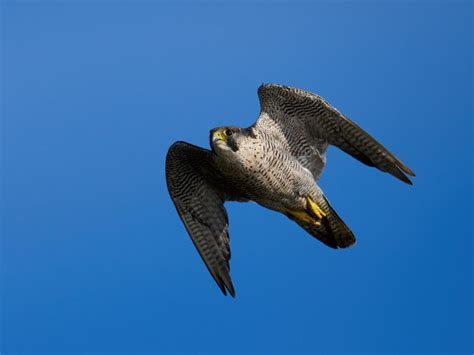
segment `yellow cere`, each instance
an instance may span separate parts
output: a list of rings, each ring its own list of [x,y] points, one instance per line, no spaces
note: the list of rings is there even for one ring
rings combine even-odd
[[[220,140],[224,140],[225,142],[226,137],[221,130],[215,130],[213,134],[214,138],[216,138]]]

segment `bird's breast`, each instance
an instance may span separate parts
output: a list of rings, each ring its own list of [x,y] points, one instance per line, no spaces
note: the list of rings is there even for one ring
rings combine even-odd
[[[267,205],[277,204],[283,201],[289,203],[297,198],[308,183],[314,184],[311,177],[308,181],[308,173],[294,157],[289,154],[286,150],[279,146],[272,146],[271,143],[254,140],[249,144],[241,144],[238,151],[225,157],[222,156],[219,164],[222,168],[224,175],[235,185],[254,201]]]

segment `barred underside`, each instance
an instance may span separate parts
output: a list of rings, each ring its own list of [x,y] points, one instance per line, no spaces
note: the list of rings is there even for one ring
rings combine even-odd
[[[253,126],[246,129],[232,128],[233,135],[228,140],[227,147],[216,155],[212,152],[183,142],[176,142],[169,149],[166,161],[166,175],[169,193],[190,237],[212,276],[224,294],[228,291],[233,297],[235,293],[230,274],[230,251],[227,214],[223,204],[227,200],[247,201],[252,200],[263,206],[283,213],[300,225],[311,235],[332,248],[345,248],[355,243],[354,235],[331,206],[315,182],[319,179],[326,162],[325,154],[328,144],[334,145],[366,164],[388,173],[411,185],[407,175],[416,175],[394,155],[367,133],[317,95],[298,89],[272,84],[261,86],[258,91],[261,107],[260,116]],[[318,206],[323,217],[315,223],[299,212],[307,209],[306,203],[308,196]]]
[[[325,149],[328,144],[335,145],[344,151],[365,164],[375,167],[382,171],[387,172],[408,184],[412,183],[405,174],[415,176],[413,172],[394,155],[366,132],[320,97],[307,91],[273,84],[260,86],[258,91],[262,113],[257,121],[256,125],[284,136],[290,147],[292,153],[295,157],[306,156],[305,151],[315,148],[321,150],[321,146]],[[299,160],[305,165],[318,177],[322,171],[315,169],[315,162]]]
[[[214,279],[224,294],[226,294],[226,288],[233,297],[235,293],[229,271],[230,250],[228,228],[228,219],[224,204],[225,192],[219,189],[218,172],[213,165],[210,152],[183,142],[176,142],[169,149],[166,161],[166,173],[168,189],[177,210],[194,244]]]

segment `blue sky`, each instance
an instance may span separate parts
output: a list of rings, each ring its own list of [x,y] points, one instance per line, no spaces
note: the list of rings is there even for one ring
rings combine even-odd
[[[389,4],[355,2],[204,3],[20,2],[2,1],[2,73],[2,353],[70,351],[92,352],[213,353],[290,353],[442,351],[472,353],[472,343],[472,5],[465,3],[394,2]],[[181,139],[207,148],[209,129],[223,124],[252,125],[259,111],[256,89],[264,81],[300,87],[318,93],[376,137],[418,174],[412,187],[374,169],[368,168],[332,147],[321,185],[337,211],[357,235],[358,241],[351,249],[334,251],[317,242],[284,217],[251,204],[228,203],[232,249],[232,275],[237,293],[236,299],[222,296],[197,254],[174,209],[165,187],[164,158],[170,143]]]

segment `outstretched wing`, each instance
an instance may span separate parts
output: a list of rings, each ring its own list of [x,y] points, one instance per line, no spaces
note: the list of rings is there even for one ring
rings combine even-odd
[[[392,153],[366,132],[349,119],[339,112],[322,98],[312,93],[302,90],[274,84],[261,85],[258,91],[261,108],[261,113],[255,125],[273,132],[288,144],[291,154],[300,160],[302,164],[310,170],[317,180],[325,163],[324,156],[327,144],[335,145],[344,151],[368,166],[373,166],[392,175],[408,184],[412,184],[406,175],[414,176],[416,175]]]
[[[228,229],[228,219],[224,204],[227,195],[222,178],[214,165],[210,151],[182,142],[176,142],[169,149],[166,160],[166,176],[168,189],[177,211],[201,257],[215,281],[225,295],[227,290],[234,298],[235,294],[229,270],[230,249]]]

